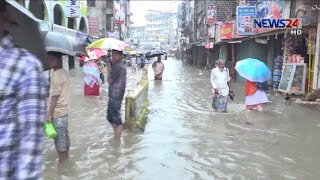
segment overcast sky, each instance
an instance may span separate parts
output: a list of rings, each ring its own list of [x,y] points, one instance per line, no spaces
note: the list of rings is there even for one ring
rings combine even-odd
[[[147,12],[147,10],[173,10],[177,11],[178,5],[180,2],[181,1],[176,1],[168,0],[164,1],[154,0],[144,0],[140,1],[136,0],[131,0],[130,3],[131,12],[133,15],[132,14],[131,19],[134,23],[133,26],[144,26],[145,24],[145,16]]]

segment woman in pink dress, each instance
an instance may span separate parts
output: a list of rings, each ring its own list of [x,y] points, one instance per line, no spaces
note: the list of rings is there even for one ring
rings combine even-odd
[[[87,96],[99,96],[100,90],[99,80],[100,78],[100,72],[99,68],[95,62],[96,61],[88,58],[86,58],[85,63],[83,67],[84,77],[84,95]]]

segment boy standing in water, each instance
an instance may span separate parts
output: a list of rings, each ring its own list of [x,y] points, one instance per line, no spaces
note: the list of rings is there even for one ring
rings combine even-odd
[[[68,116],[69,92],[69,80],[66,71],[62,67],[62,54],[55,52],[49,52],[49,59],[50,65],[54,72],[53,73],[51,78],[50,93],[50,107],[48,116],[46,121],[52,122],[54,127],[57,132],[57,135],[54,140],[56,149],[58,153],[59,159],[59,163],[61,163],[69,158],[70,140],[68,130]]]

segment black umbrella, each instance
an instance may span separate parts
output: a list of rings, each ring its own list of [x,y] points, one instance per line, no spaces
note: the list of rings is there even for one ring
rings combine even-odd
[[[66,55],[75,56],[87,56],[87,54],[85,48],[81,43],[80,41],[68,35],[63,34],[63,33],[48,31],[42,31],[41,33],[46,47],[46,51],[60,52],[61,53]]]
[[[46,51],[45,50],[43,40],[39,31],[39,24],[40,20],[39,20],[31,13],[25,8],[15,1],[11,0],[5,0],[9,5],[7,8],[9,12],[11,17],[12,25],[8,30],[10,34],[13,38],[14,43],[19,46],[27,50],[38,57],[41,61],[43,65],[44,70],[49,70],[49,64]]]
[[[163,53],[157,50],[152,50],[148,52],[147,52],[145,56],[148,57],[155,57],[163,55]]]

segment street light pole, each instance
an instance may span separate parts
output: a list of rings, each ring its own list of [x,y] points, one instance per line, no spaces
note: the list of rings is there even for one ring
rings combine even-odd
[[[122,30],[120,16],[119,18],[119,22],[118,20],[119,24],[119,40],[122,40]]]

